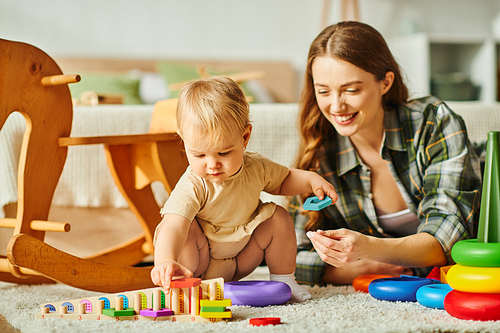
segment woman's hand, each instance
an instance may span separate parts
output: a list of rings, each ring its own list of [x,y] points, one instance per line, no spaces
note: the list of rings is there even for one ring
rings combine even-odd
[[[156,285],[160,286],[164,289],[166,294],[169,294],[171,281],[174,276],[179,276],[192,277],[193,273],[191,271],[175,261],[170,259],[166,259],[161,261],[155,265],[151,272],[151,276],[152,282]]]
[[[371,238],[358,232],[346,229],[338,229],[325,231],[319,230],[315,232],[309,231],[307,234],[318,254],[323,261],[335,267],[341,267],[361,259],[370,259],[370,253],[375,250],[370,248],[369,242]]]

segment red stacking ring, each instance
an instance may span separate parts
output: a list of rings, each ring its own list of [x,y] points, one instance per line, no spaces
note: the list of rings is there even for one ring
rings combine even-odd
[[[281,319],[278,317],[265,317],[261,318],[253,318],[249,320],[249,324],[254,326],[258,326],[275,325],[281,324]]]

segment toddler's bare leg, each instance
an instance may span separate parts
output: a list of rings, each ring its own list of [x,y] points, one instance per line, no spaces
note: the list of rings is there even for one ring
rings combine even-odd
[[[192,222],[189,230],[188,237],[179,257],[178,262],[193,272],[193,277],[198,277],[207,270],[209,263],[209,248],[207,239],[195,218]]]
[[[237,256],[237,268],[234,279],[237,280],[251,273],[258,265],[264,256],[269,267],[271,280],[284,282],[290,286],[292,293],[292,299],[299,301],[303,301],[311,298],[310,292],[296,283],[294,274],[296,265],[296,238],[293,220],[283,207],[277,206],[276,210],[272,217],[257,227],[254,232],[248,244]]]
[[[262,261],[264,257],[269,268],[272,274],[289,274],[295,272],[296,260],[296,239],[294,225],[291,217],[282,206],[277,206],[276,210],[272,217],[262,223],[255,229],[249,242],[246,246],[237,256],[237,269],[233,280],[237,280],[251,273]]]

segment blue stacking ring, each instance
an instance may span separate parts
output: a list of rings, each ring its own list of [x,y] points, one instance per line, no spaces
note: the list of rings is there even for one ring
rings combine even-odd
[[[441,283],[437,280],[404,275],[398,278],[384,278],[375,280],[371,282],[368,289],[371,296],[377,299],[391,301],[417,301],[416,297],[416,293],[418,289],[425,285],[439,283]]]
[[[424,306],[431,308],[444,309],[444,298],[449,292],[453,290],[448,284],[432,284],[423,286],[417,290],[416,294],[416,298],[419,303]]]

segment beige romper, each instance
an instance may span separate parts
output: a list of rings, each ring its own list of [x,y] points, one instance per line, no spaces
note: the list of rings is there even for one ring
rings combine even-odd
[[[202,276],[203,280],[222,276],[226,281],[231,281],[236,270],[236,255],[247,245],[253,232],[259,224],[270,218],[275,212],[276,204],[271,202],[263,203],[259,198],[261,191],[273,191],[283,182],[289,172],[288,168],[272,161],[255,152],[245,152],[242,167],[238,172],[221,183],[215,183],[195,175],[190,166],[176,185],[161,212],[162,215],[169,213],[180,215],[191,221],[196,219],[208,240],[210,251],[210,262],[207,270]]]

